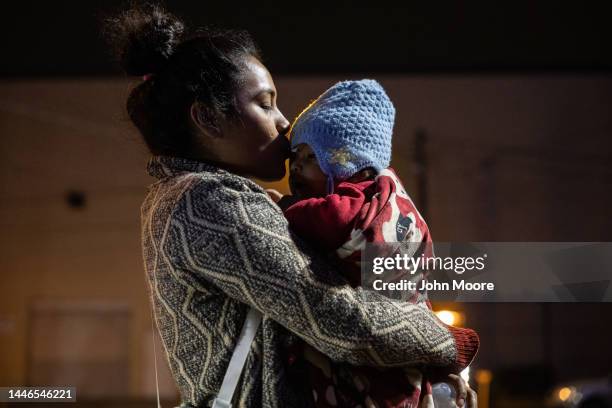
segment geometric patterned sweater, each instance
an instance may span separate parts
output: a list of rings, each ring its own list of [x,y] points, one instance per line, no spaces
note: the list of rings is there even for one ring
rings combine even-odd
[[[477,347],[477,338],[459,336],[439,321],[425,305],[393,300],[378,294],[351,287],[328,259],[318,255],[290,232],[283,213],[262,188],[250,180],[206,163],[183,158],[155,156],[148,162],[148,172],[159,180],[151,185],[141,208],[143,257],[153,310],[167,360],[184,404],[196,407],[209,407],[220,386],[249,307],[254,307],[264,315],[249,354],[232,403],[237,407],[312,407],[312,397],[302,378],[295,378],[287,366],[284,350],[299,337],[335,361],[384,367],[426,365],[457,371],[470,363]]]

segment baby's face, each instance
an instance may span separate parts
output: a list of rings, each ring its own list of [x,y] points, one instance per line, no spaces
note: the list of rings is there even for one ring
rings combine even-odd
[[[300,144],[295,147],[290,157],[290,171],[289,182],[291,191],[293,195],[300,199],[316,197],[323,197],[327,195],[327,177],[320,168],[316,156],[308,144]]]

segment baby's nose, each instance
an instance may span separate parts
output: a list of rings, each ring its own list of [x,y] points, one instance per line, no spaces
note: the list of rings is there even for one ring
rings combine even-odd
[[[303,166],[302,165],[302,160],[301,160],[298,158],[294,157],[293,160],[290,160],[290,171],[296,173],[301,173],[302,171]]]

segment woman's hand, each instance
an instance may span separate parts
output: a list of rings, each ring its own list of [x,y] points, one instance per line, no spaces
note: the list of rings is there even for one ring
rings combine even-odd
[[[456,403],[459,408],[477,408],[477,396],[476,392],[472,390],[460,375],[450,374],[449,377],[449,384],[455,388],[456,392]]]

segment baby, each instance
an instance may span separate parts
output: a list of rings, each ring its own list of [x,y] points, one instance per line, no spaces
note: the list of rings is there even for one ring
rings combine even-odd
[[[283,197],[277,202],[283,210],[293,232],[317,248],[341,259],[345,265],[344,276],[353,287],[361,284],[360,255],[367,243],[414,242],[425,256],[432,256],[432,241],[427,225],[403,187],[395,172],[390,168],[392,131],[396,109],[379,83],[373,80],[339,82],[310,104],[295,120],[290,131],[292,154],[290,161],[290,186],[292,195]],[[312,383],[316,406],[371,406],[404,407],[431,406],[431,387],[422,375],[422,370],[397,368],[384,370],[371,367],[353,367],[343,364],[332,364],[325,356],[304,344],[299,350],[293,350],[290,361],[304,357],[306,373]],[[478,347],[478,337],[473,330],[449,327],[459,345],[467,351],[462,364],[467,366],[473,358]],[[415,291],[408,295],[408,301],[430,307],[426,294]],[[424,274],[416,273],[412,279],[425,279]]]

